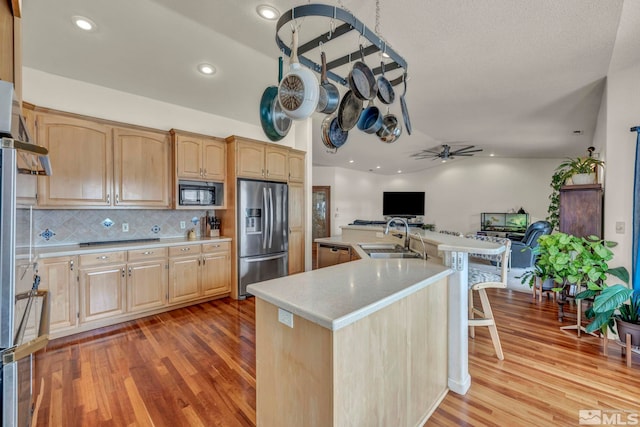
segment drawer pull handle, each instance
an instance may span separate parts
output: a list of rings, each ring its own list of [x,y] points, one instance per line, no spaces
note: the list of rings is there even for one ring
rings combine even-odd
[[[153,251],[147,251],[143,252],[143,255],[150,255],[154,253]]]
[[[105,260],[109,259],[109,256],[104,255],[102,256],[96,257],[96,259],[101,260]]]
[[[186,248],[181,248],[180,251],[189,251],[190,249],[190,247],[184,247]]]

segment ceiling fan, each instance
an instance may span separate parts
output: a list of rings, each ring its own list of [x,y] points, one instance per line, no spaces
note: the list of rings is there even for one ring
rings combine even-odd
[[[453,159],[458,156],[473,156],[473,153],[484,151],[481,149],[475,149],[475,145],[470,145],[459,147],[452,147],[446,144],[442,144],[441,146],[423,150],[417,153],[412,154],[411,157],[418,159],[425,159],[430,158],[433,160],[438,159],[442,159],[443,161]]]

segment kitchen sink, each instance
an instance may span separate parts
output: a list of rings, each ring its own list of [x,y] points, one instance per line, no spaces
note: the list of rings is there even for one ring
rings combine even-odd
[[[366,243],[359,246],[368,254],[370,258],[378,259],[385,258],[423,258],[420,253],[409,250],[405,250],[403,246],[391,243]]]

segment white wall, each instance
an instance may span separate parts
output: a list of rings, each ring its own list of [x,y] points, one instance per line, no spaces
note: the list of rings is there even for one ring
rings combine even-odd
[[[619,244],[613,249],[615,257],[610,266],[626,266],[631,273],[633,208],[633,190],[634,164],[637,134],[629,129],[640,124],[640,49],[638,49],[638,40],[640,29],[640,11],[637,2],[627,0],[624,4],[614,50],[607,78],[607,87],[601,110],[605,110],[598,123],[599,130],[595,135],[606,135],[605,216],[604,228],[605,239],[614,241]],[[615,233],[615,222],[623,222],[625,227],[624,233]]]
[[[481,212],[505,212],[522,207],[530,214],[532,221],[546,218],[550,189],[549,184],[554,170],[561,159],[518,159],[475,157],[453,162],[417,173],[385,176],[366,172],[359,172],[340,168],[314,167],[313,185],[331,185],[332,203],[332,235],[340,234],[340,226],[345,225],[356,219],[382,219],[382,192],[398,190],[407,191],[425,191],[426,214],[424,219],[425,223],[435,223],[438,230],[453,230],[465,233],[479,230]]]

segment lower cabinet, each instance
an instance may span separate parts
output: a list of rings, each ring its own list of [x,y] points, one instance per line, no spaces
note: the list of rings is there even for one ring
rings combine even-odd
[[[49,291],[50,309],[50,333],[56,337],[72,334],[77,330],[86,330],[138,317],[143,313],[170,307],[174,305],[229,293],[231,284],[230,242],[208,242],[164,248],[156,248],[45,258],[39,263],[38,272],[41,278],[40,288]]]
[[[38,268],[38,273],[41,279],[39,289],[47,290],[50,303],[49,319],[50,321],[50,333],[72,329],[76,327],[78,319],[77,302],[78,283],[77,268],[78,261],[77,256],[62,256],[64,257],[47,258],[40,262]]]

